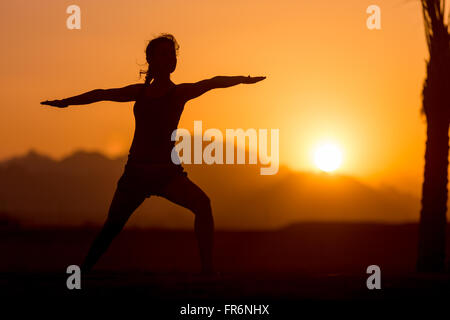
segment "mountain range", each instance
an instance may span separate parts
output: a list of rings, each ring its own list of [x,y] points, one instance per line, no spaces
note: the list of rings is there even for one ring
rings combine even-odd
[[[324,173],[300,172],[281,166],[277,174],[270,176],[260,175],[259,165],[184,165],[189,177],[210,196],[216,228],[227,229],[271,229],[302,221],[400,222],[417,221],[420,207],[420,199],[389,187],[373,188],[350,176]],[[100,226],[104,221],[118,180],[122,173],[127,157],[109,158],[101,153],[79,150],[58,161],[33,150],[29,152],[0,162],[0,221],[12,221],[24,226]],[[160,197],[150,197],[131,216],[127,226],[138,227],[193,228],[194,214]]]

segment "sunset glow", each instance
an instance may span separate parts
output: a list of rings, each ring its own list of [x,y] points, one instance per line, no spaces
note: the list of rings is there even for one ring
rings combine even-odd
[[[250,2],[180,1],[79,1],[83,22],[80,30],[67,30],[66,25],[66,3],[46,0],[37,2],[16,1],[5,3],[1,22],[5,42],[9,43],[1,53],[4,63],[1,77],[3,106],[0,110],[0,160],[26,153],[31,148],[60,160],[78,149],[99,151],[111,156],[126,155],[133,137],[134,123],[131,103],[101,102],[87,106],[75,106],[63,111],[39,106],[41,100],[63,98],[99,88],[114,88],[144,81],[138,71],[146,69],[144,49],[148,41],[162,32],[173,33],[180,45],[177,68],[171,77],[174,83],[193,82],[219,75],[264,75],[268,78],[256,86],[240,85],[232,88],[212,90],[186,105],[178,127],[192,131],[194,120],[202,120],[206,128],[216,128],[223,131],[229,128],[267,128],[280,130],[280,164],[301,171],[317,168],[311,154],[320,136],[334,135],[345,152],[345,160],[339,170],[372,185],[386,183],[416,195],[420,195],[425,141],[425,123],[420,115],[421,89],[425,73],[426,44],[419,1],[402,3],[397,6],[386,0],[376,2],[384,11],[381,30],[369,30],[366,25],[368,3],[354,0],[345,5],[339,2],[304,2],[283,0],[274,8],[274,2],[264,0],[250,6]]]
[[[316,148],[314,155],[314,162],[317,167],[321,170],[327,172],[331,172],[337,170],[340,166],[342,162],[342,152],[339,147],[335,144],[331,143],[323,143]]]

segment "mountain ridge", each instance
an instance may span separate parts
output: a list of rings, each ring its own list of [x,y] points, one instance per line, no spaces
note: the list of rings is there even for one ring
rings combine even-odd
[[[271,176],[261,176],[257,165],[235,165],[184,165],[189,177],[210,196],[217,227],[235,229],[259,229],[276,228],[293,223],[305,221],[364,221],[388,223],[417,221],[421,202],[413,196],[390,188],[373,188],[353,177],[344,175],[295,171],[281,165],[278,174]],[[110,158],[97,151],[78,150],[59,160],[53,159],[34,150],[29,152],[0,162],[0,211],[25,225],[51,225],[70,226],[90,224],[101,225],[104,221],[117,181],[120,177],[127,159],[126,155]],[[127,225],[145,227],[192,228],[194,216],[187,210],[158,197],[152,197],[144,202],[130,219]]]

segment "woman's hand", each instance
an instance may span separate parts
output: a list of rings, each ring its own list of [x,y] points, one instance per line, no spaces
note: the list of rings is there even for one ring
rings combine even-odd
[[[45,101],[39,102],[43,105],[47,105],[55,107],[62,108],[68,107],[68,104],[63,100],[50,100],[52,101],[47,100]]]
[[[242,83],[248,84],[252,84],[263,80],[267,77],[263,76],[265,77],[262,76],[258,77],[250,77],[250,74],[248,77],[244,77],[244,79]]]

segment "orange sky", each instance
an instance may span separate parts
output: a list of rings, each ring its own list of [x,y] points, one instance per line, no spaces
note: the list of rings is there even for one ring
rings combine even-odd
[[[295,169],[314,170],[311,154],[315,145],[323,139],[331,139],[343,147],[344,159],[340,172],[353,175],[371,184],[388,184],[418,195],[421,187],[426,125],[419,112],[421,103],[420,98],[427,54],[419,1],[297,1],[236,0],[220,1],[203,0],[183,1],[161,0],[31,1],[17,0],[0,3],[0,32],[2,36],[1,66],[0,159],[21,154],[32,148],[57,158],[67,155],[77,149],[100,150],[112,156],[127,152],[132,138],[134,126],[131,103],[104,102],[61,109],[39,106],[41,100],[63,98],[97,88],[118,87],[141,81],[138,71],[144,67],[145,57],[144,52],[147,41],[163,32],[173,33],[181,46],[177,68],[171,77],[175,83],[192,82],[218,75],[264,75],[267,79],[255,85],[241,85],[230,88],[213,90],[186,105],[179,127],[192,130],[194,120],[203,120],[203,128],[278,128],[280,132],[280,162]],[[65,9],[72,4],[81,6],[82,30],[67,30]],[[366,7],[374,3],[381,7],[381,30],[371,31],[366,28]]]

